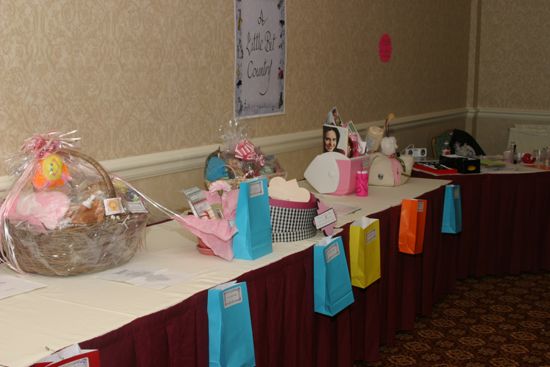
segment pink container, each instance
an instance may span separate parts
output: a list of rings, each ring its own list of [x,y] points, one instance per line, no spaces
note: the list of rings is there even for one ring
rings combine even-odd
[[[355,192],[356,186],[356,176],[358,171],[362,171],[363,165],[363,159],[359,159],[355,159],[337,160],[337,163],[339,171],[339,182],[338,186],[336,190],[333,194],[338,195],[346,195]]]
[[[365,197],[368,196],[368,172],[366,171],[358,171],[356,174],[356,187],[355,191],[357,196]]]

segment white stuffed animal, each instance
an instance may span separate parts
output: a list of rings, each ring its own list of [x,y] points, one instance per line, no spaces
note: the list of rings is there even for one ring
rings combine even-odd
[[[383,154],[389,157],[394,156],[397,151],[398,146],[396,140],[397,139],[393,136],[389,136],[391,137],[386,137],[382,138],[380,146],[380,149]]]

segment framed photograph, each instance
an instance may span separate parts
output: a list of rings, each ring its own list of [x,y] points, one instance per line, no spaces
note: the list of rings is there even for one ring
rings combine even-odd
[[[281,114],[285,112],[286,34],[285,29],[286,25],[285,0],[235,0],[235,70],[234,117],[239,118],[248,118],[266,115]]]
[[[323,127],[323,152],[337,152],[349,156],[350,149],[349,140],[349,132],[347,128],[330,124],[324,124]]]

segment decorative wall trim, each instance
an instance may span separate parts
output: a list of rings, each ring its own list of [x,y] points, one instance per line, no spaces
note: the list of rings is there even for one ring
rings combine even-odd
[[[107,170],[130,181],[183,172],[203,168],[206,156],[217,149],[217,144],[195,147],[103,161],[101,163]],[[519,119],[524,120],[529,119],[546,120],[550,121],[550,111],[525,111],[517,110],[460,108],[402,117],[392,120],[391,126],[394,131],[414,128],[427,125],[454,118],[477,116],[482,117],[494,117]],[[277,154],[301,150],[318,146],[320,130],[315,129],[301,132],[254,138],[254,143],[262,148],[266,154]],[[11,186],[12,178],[8,176],[0,176],[0,196]],[[356,124],[357,129],[363,134],[369,126],[375,125],[383,126],[384,120],[374,121]]]
[[[528,120],[545,121],[550,122],[550,111],[540,110],[525,110],[513,109],[491,108],[468,108],[467,111],[469,116],[477,115],[477,117],[486,118],[499,118],[509,120],[515,120],[515,119],[523,121]]]

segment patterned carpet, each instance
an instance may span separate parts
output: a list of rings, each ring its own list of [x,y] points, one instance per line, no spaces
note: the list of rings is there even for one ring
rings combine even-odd
[[[382,347],[382,360],[375,363],[366,363],[359,366],[429,366],[448,367],[452,366],[469,367],[535,367],[550,366],[550,273],[537,275],[531,274],[500,277],[487,277],[479,279],[468,279],[459,281],[453,292],[435,306],[431,317],[417,319],[414,331],[398,334],[395,345]]]

